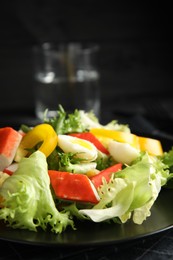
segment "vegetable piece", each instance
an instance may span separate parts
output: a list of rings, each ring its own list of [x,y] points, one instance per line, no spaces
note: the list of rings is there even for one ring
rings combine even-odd
[[[89,131],[93,134],[99,139],[99,137],[104,138],[109,138],[115,140],[119,142],[128,143],[134,147],[137,148],[139,148],[139,145],[138,136],[135,135],[131,133],[119,131],[106,129],[98,128],[93,128]]]
[[[161,143],[159,140],[145,137],[138,136],[131,133],[118,131],[106,129],[98,128],[93,128],[89,131],[92,133],[103,143],[104,143],[106,147],[110,144],[109,143],[111,140],[112,139],[119,142],[131,144],[130,145],[137,149],[139,149],[142,151],[146,151],[151,155],[162,155],[163,153],[163,151]]]
[[[45,112],[44,122],[50,124],[54,129],[57,134],[65,134],[73,132],[82,132],[85,130],[86,126],[86,124],[82,122],[81,118],[80,113],[77,109],[71,114],[66,113],[61,105],[60,104],[59,109],[57,112],[57,116],[53,118],[47,118],[47,116]]]
[[[173,190],[173,146],[168,152],[164,152],[162,156],[160,156],[160,159],[165,166],[169,171],[169,175],[167,179],[166,188],[172,188]]]
[[[67,200],[71,200],[81,202],[86,202],[94,204],[98,203],[99,199],[99,197],[96,190],[94,186],[90,180],[86,175],[76,174],[71,173],[67,172],[63,172],[51,170],[48,171],[50,178],[51,184],[56,195],[59,198]]]
[[[98,193],[100,197],[100,200],[98,204],[94,205],[92,209],[80,209],[79,212],[80,213],[91,218],[93,221],[98,222],[118,217],[124,224],[130,217],[134,223],[138,224],[142,224],[144,220],[151,215],[150,211],[153,204],[157,198],[161,189],[161,186],[164,185],[169,175],[168,171],[165,169],[165,165],[161,163],[159,159],[156,157],[149,156],[148,153],[142,153],[140,160],[136,160],[136,162],[131,166],[127,167],[113,175],[112,174],[111,181],[108,183],[104,182],[102,186],[98,189]]]
[[[112,174],[122,169],[122,165],[123,164],[120,163],[116,164],[107,168],[107,169],[100,171],[97,175],[90,177],[90,179],[96,188],[100,187],[103,183],[103,179],[105,179],[107,183],[108,183],[110,179]]]
[[[11,127],[5,127],[0,129],[0,171],[2,171],[11,164],[13,160],[17,149],[21,141],[22,137],[22,135]]]
[[[91,132],[86,132],[82,133],[74,133],[69,135],[86,140],[94,144],[97,149],[103,153],[108,154],[109,154],[109,152],[102,144]]]
[[[153,155],[158,156],[163,155],[163,149],[160,141],[156,139],[144,137],[141,137],[140,135],[139,140],[140,150],[142,151],[146,151],[151,155]]]
[[[92,128],[103,128],[121,131],[125,131],[130,132],[130,130],[128,126],[123,124],[118,124],[117,120],[113,120],[106,125],[101,125],[98,119],[92,111],[88,112],[86,112],[82,110],[75,109],[73,113],[69,113],[65,112],[65,111],[61,105],[59,105],[59,108],[57,112],[57,116],[56,116],[52,118],[48,118],[47,115],[48,110],[46,111],[45,112],[43,121],[46,123],[50,124],[54,129],[57,134],[79,133],[87,131]]]
[[[140,153],[139,150],[133,147],[127,143],[123,143],[112,140],[111,140],[108,145],[108,149],[112,157],[113,157],[115,161],[130,165],[134,159],[135,160],[138,157]]]
[[[120,179],[114,179],[112,183],[111,182],[101,187],[101,190],[103,187],[105,192],[105,186],[109,185],[108,186],[107,189],[109,189],[104,196],[103,200],[101,199],[99,203],[92,208],[90,209],[80,209],[79,212],[82,216],[86,216],[90,218],[92,221],[97,222],[107,221],[108,220],[117,218],[115,217],[120,217],[127,213],[129,208],[133,200],[134,188],[134,183],[130,183],[128,184],[127,185],[126,180]],[[107,207],[106,206],[105,204],[109,203],[109,201],[111,206]],[[101,203],[101,208],[100,206]]]
[[[58,150],[56,148],[48,158],[47,157],[48,169],[50,170],[67,171],[65,172],[79,173],[86,174],[86,173],[91,171],[95,171],[97,164],[96,162],[87,162],[85,163],[83,159],[79,158],[77,158],[75,153],[70,153],[58,152]]]
[[[0,172],[0,188],[5,180],[6,179],[10,176],[6,173],[2,172]]]
[[[69,218],[69,214],[64,212],[59,212],[56,207],[54,202],[50,188],[50,179],[48,175],[46,158],[44,154],[40,151],[36,151],[28,158],[24,158],[20,161],[18,169],[14,173],[14,174],[5,180],[0,190],[0,198],[3,198],[2,205],[3,203],[3,207],[0,211],[0,219],[1,219],[8,223],[11,227],[15,228],[28,229],[33,231],[37,231],[37,228],[40,227],[44,230],[50,227],[52,232],[61,233],[69,225],[73,226],[73,221]]]
[[[36,126],[27,133],[26,134],[23,138],[17,150],[15,158],[15,161],[18,162],[20,161],[22,157],[24,157],[28,154],[28,150],[26,149],[30,149],[32,148],[40,142],[42,142],[42,143],[38,150],[44,153],[47,158],[53,151],[56,147],[58,140],[57,134],[56,133],[52,127],[48,124],[41,124]]]

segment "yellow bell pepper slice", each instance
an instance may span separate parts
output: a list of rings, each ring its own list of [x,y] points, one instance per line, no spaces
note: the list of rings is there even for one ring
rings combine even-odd
[[[139,136],[139,140],[140,150],[142,151],[146,151],[151,155],[153,155],[158,156],[163,155],[163,150],[162,145],[160,141],[156,139],[145,137],[143,137]]]
[[[56,147],[58,142],[58,137],[52,126],[48,124],[43,123],[36,126],[30,131],[24,135],[20,144],[17,150],[15,157],[15,161],[18,162],[22,159],[20,158],[27,156],[28,152],[27,149],[30,149],[40,142],[42,142],[42,143],[38,150],[44,153],[47,158],[53,151]]]
[[[163,154],[163,149],[160,141],[156,139],[145,137],[138,136],[134,134],[130,133],[113,130],[106,129],[102,128],[93,128],[89,131],[92,133],[104,144],[107,149],[108,145],[108,144],[112,139],[117,141],[120,142],[127,143],[139,150],[141,151],[145,151],[152,155],[158,156]]]
[[[139,148],[139,145],[138,136],[131,133],[119,131],[106,129],[102,128],[94,128],[90,129],[90,132],[94,134],[98,138],[103,141],[104,138],[104,143],[107,144],[111,139],[115,140],[119,142],[127,143],[131,145],[136,148]]]

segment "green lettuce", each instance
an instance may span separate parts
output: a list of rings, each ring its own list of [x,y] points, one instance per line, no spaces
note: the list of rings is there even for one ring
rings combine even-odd
[[[65,171],[75,173],[79,173],[84,174],[89,171],[95,170],[97,165],[96,162],[84,163],[84,161],[82,158],[78,158],[76,157],[76,153],[65,153],[61,151],[58,151],[58,149],[55,149],[47,159],[48,167],[48,168],[52,170]]]
[[[10,177],[6,179],[0,189],[0,194],[4,199],[3,208],[0,209],[0,219],[1,219],[8,223],[11,227],[15,228],[28,229],[33,231],[37,231],[37,228],[40,227],[45,231],[49,226],[52,232],[61,233],[69,225],[73,227],[73,222],[70,218],[68,212],[59,212],[56,207],[54,202],[50,188],[50,181],[47,170],[47,164],[45,155],[41,151],[36,151],[28,158],[23,158],[19,164],[17,171]]]
[[[87,126],[81,122],[81,118],[79,110],[76,109],[73,113],[68,113],[64,110],[62,106],[59,106],[59,110],[57,112],[57,116],[56,116],[53,118],[51,118],[47,117],[47,111],[45,111],[45,114],[43,119],[44,123],[47,123],[51,125],[54,129],[57,134],[65,134],[75,132],[82,132],[86,130]]]
[[[79,210],[79,213],[89,217],[92,221],[99,222],[116,218],[119,218],[123,223],[132,217],[133,222],[137,224],[141,224],[150,214],[150,210],[153,204],[157,198],[162,186],[165,184],[169,175],[168,171],[163,163],[156,157],[151,157],[146,153],[141,155],[141,157],[131,166],[127,167],[113,175],[109,183],[103,182],[103,185],[99,188],[98,192],[100,197],[99,203],[90,209],[83,209]]]
[[[160,158],[161,161],[166,165],[169,170],[169,174],[166,185],[164,186],[167,188],[171,188],[172,190],[173,186],[173,146],[168,152],[164,152],[164,153]]]
[[[102,125],[99,121],[98,119],[92,111],[88,112],[81,110],[76,109],[71,113],[66,112],[61,105],[59,105],[59,109],[57,111],[57,115],[53,118],[51,118],[47,117],[47,114],[48,110],[45,111],[44,117],[43,119],[44,123],[47,123],[51,125],[54,129],[57,134],[65,134],[77,132],[84,132],[88,131],[92,128],[102,128],[120,131],[129,132],[130,132],[130,129],[128,125],[123,124],[119,124],[117,120],[113,120],[107,124],[106,125]]]
[[[91,209],[83,209],[79,210],[79,213],[84,214],[84,215],[89,217],[95,222],[99,222],[108,220],[113,218],[122,216],[124,214],[128,211],[129,207],[132,202],[133,199],[134,187],[133,183],[126,184],[128,183],[124,180],[119,178],[115,178],[113,182],[111,181],[108,185],[105,181],[104,183],[99,194],[101,198],[99,203]],[[106,206],[109,205],[108,207]]]

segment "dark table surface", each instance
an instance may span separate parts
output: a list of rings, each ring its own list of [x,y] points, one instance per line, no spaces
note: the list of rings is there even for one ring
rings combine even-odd
[[[158,259],[173,259],[173,228],[162,233],[141,239],[132,243],[124,244],[120,246],[116,245],[111,245],[92,247],[76,247],[69,248],[67,247],[57,247],[35,246],[26,244],[22,244],[5,241],[0,241],[0,260],[44,260],[67,259],[74,260],[72,259],[87,260],[100,260],[127,259],[131,260],[144,259],[160,260]]]
[[[18,259],[21,260],[34,259],[41,260],[47,259],[51,260],[58,259],[87,259],[85,260],[92,259],[104,260],[113,259],[152,259],[173,259],[173,228],[170,228],[159,233],[143,237],[134,241],[118,244],[112,244],[97,246],[79,247],[43,246],[24,243],[17,243],[14,241],[5,240],[0,238],[0,259],[5,260],[5,259],[12,260]],[[108,112],[104,114],[102,118],[105,122],[110,120],[113,118],[117,119],[121,122],[125,122],[129,123],[132,129],[137,132],[149,134],[151,130],[147,123],[152,123],[152,127],[156,128],[171,135],[171,130],[173,125],[172,114],[167,114],[167,117],[163,117],[158,114],[153,117],[143,113],[134,113],[133,107],[131,107],[131,111],[125,113],[117,107],[115,107]],[[0,127],[10,125],[18,128],[23,123],[33,125],[39,122],[35,117],[33,113],[26,111],[22,114],[19,112],[13,113],[8,111],[1,113]],[[168,146],[166,146],[169,150],[173,141],[168,138],[167,142]],[[137,111],[140,111],[138,106]],[[172,113],[171,109],[169,113]],[[141,123],[144,125],[141,127]]]

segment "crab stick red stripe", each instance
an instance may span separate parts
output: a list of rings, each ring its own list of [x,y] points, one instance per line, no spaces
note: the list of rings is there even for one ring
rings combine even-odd
[[[22,137],[22,135],[17,131],[10,127],[3,127],[5,128],[0,128],[0,170],[2,171],[11,164],[13,160],[18,147],[21,141]]]
[[[49,170],[48,172],[50,179],[51,184],[56,195],[59,198],[67,200],[71,200],[81,202],[86,202],[94,204],[98,203],[99,199],[98,193],[97,193],[96,189],[89,178],[85,175],[79,174],[74,174],[69,172],[65,172],[53,170]]]

